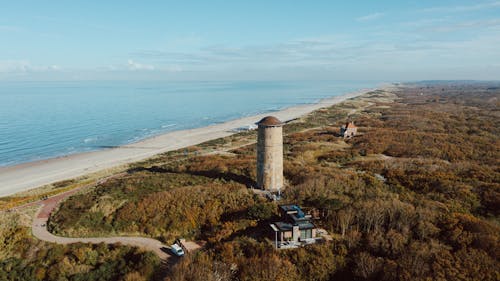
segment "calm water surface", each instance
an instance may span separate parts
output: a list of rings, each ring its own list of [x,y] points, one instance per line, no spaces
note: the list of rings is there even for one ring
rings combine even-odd
[[[339,95],[364,88],[377,86],[376,82],[331,81],[325,82],[257,82],[0,82],[0,166],[5,166],[81,152],[97,150],[106,147],[126,144],[169,131],[200,127],[255,114],[274,111],[295,105],[315,102],[322,98]]]

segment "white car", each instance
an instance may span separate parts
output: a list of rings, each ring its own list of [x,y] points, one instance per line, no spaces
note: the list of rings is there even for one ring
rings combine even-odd
[[[182,248],[177,244],[173,244],[170,249],[173,254],[180,257],[184,255],[185,254]]]

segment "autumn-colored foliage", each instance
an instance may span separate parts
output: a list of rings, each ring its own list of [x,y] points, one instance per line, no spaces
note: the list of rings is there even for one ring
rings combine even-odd
[[[0,214],[2,225],[0,232],[0,280],[19,281],[31,280],[35,281],[40,280],[54,281],[59,280],[124,280],[148,280],[155,276],[158,269],[159,259],[155,254],[141,251],[137,248],[117,244],[113,245],[97,244],[98,245],[84,244],[57,245],[39,241],[31,237],[29,228],[21,223],[22,219],[18,214]],[[140,276],[140,279],[129,279],[135,276]]]
[[[167,161],[174,153],[137,164],[125,176],[110,180],[85,193],[70,197],[50,219],[52,232],[65,235],[137,234],[154,237],[168,242],[179,236],[208,241],[206,249],[182,259],[170,269],[168,280],[499,280],[499,229],[498,222],[500,195],[500,122],[498,110],[500,90],[482,85],[425,85],[417,84],[391,90],[371,92],[364,97],[315,112],[307,117],[284,126],[284,172],[287,185],[283,202],[294,202],[318,214],[319,218],[313,222],[333,234],[333,242],[292,250],[274,251],[267,232],[268,224],[275,215],[274,205],[252,193],[255,176],[255,145],[242,146],[222,154],[196,155],[185,160]],[[346,141],[337,137],[338,129],[349,114],[359,128],[359,135]],[[225,145],[238,139],[238,135],[228,138],[210,142],[206,147]]]
[[[315,223],[338,235],[332,245],[324,245],[280,252],[280,259],[297,280],[499,280],[499,228],[497,224],[500,195],[498,160],[500,156],[498,109],[489,102],[499,98],[499,93],[471,87],[438,89],[416,87],[397,90],[398,100],[392,104],[370,107],[358,114],[357,123],[362,134],[347,142],[351,145],[345,146],[333,137],[331,126],[290,134],[285,140],[285,174],[289,184],[285,194],[286,200],[298,203],[306,208],[314,208],[322,217]],[[216,247],[215,259],[227,264],[234,264],[237,273],[253,274],[246,271],[249,263],[255,268],[262,268],[254,263],[259,259],[261,266],[272,263],[259,252],[248,254],[248,250],[235,250],[235,242],[227,242]],[[185,260],[184,264],[195,266],[199,264],[196,260]],[[259,249],[261,245],[240,244]],[[178,274],[180,268],[174,267],[173,275]],[[264,276],[255,275],[257,280],[265,280]]]

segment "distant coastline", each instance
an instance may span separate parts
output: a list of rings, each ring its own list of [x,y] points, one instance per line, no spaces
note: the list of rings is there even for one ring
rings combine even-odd
[[[320,108],[328,107],[346,100],[383,87],[365,89],[345,94],[323,99],[316,103],[293,106],[278,111],[265,113],[233,120],[222,123],[199,128],[182,130],[169,132],[125,145],[89,152],[80,153],[10,166],[0,167],[0,196],[6,196],[39,187],[59,181],[75,178],[91,173],[145,159],[158,154],[194,145],[211,140],[231,135],[237,132],[238,128],[248,127],[267,115],[273,115],[284,121],[298,118]]]

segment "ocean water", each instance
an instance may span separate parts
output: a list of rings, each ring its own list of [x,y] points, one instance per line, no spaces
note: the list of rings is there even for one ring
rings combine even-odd
[[[227,82],[114,82],[77,81],[79,82],[0,82],[0,166],[6,166],[82,152],[97,150],[130,143],[169,131],[200,127],[265,112],[271,112],[295,105],[313,103],[323,98],[342,94],[365,88],[377,86],[377,82],[354,81],[301,81],[285,82],[281,81]]]

